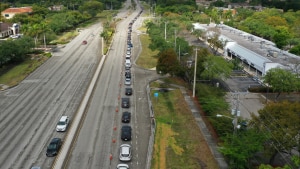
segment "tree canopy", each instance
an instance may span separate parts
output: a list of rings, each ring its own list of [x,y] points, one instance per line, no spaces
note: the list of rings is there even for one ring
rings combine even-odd
[[[266,83],[274,90],[272,91],[278,92],[278,94],[276,98],[280,97],[279,96],[282,92],[286,92],[299,91],[300,88],[299,83],[299,78],[297,78],[297,75],[288,70],[283,69],[279,68],[273,68],[269,70],[263,78],[264,79],[264,83]]]
[[[280,152],[278,151],[290,152],[293,147],[299,147],[299,140],[298,140],[300,128],[300,103],[294,103],[288,102],[284,101],[286,102],[269,103],[262,109],[258,111],[259,116],[252,116],[252,120],[250,123],[256,128],[263,131],[270,133],[270,142],[269,146],[272,152]]]
[[[159,53],[158,58],[158,60],[156,68],[157,73],[163,74],[167,74],[168,73],[173,76],[174,75],[176,74],[179,68],[179,63],[177,59],[177,56],[174,50],[175,49],[169,48]]]

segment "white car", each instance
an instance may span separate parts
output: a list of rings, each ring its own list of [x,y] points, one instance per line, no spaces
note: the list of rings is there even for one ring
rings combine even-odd
[[[129,169],[129,166],[126,164],[118,164],[117,167],[117,169]]]
[[[57,124],[56,129],[56,131],[60,132],[61,131],[66,131],[67,128],[69,123],[69,119],[68,116],[62,116]]]
[[[128,144],[122,144],[120,147],[120,151],[119,160],[122,161],[131,161],[131,156],[132,158],[131,151],[131,146]]]
[[[128,86],[131,85],[131,78],[125,78],[125,80],[124,84]]]

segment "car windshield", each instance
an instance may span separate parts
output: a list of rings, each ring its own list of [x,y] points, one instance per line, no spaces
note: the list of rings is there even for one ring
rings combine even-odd
[[[59,120],[58,125],[65,125],[65,122],[61,121],[60,122]]]
[[[123,157],[129,157],[129,154],[122,154]]]
[[[48,149],[53,150],[51,149],[56,149],[57,145],[53,143],[49,145],[48,148]]]

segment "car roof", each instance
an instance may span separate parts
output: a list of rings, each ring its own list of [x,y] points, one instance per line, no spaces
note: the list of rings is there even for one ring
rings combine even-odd
[[[122,125],[122,130],[125,129],[131,129],[131,126],[125,125],[123,127]]]
[[[119,164],[118,163],[117,168],[121,167],[125,167],[128,168],[130,167],[126,164]]]
[[[129,154],[130,152],[130,148],[132,147],[128,144],[123,144],[119,147],[121,148],[121,153],[124,154]]]
[[[68,117],[69,116],[61,116],[60,121],[65,121]]]
[[[124,112],[122,113],[124,114],[130,114],[130,112],[126,111]]]
[[[41,169],[41,167],[33,166],[35,167],[31,167],[31,169]]]
[[[55,143],[61,141],[61,138],[53,138],[51,141],[51,143]]]

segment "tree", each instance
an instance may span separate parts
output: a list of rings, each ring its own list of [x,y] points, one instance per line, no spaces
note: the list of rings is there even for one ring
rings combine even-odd
[[[282,151],[287,152],[291,152],[292,148],[299,147],[299,143],[300,119],[300,104],[296,102],[294,103],[289,102],[285,101],[286,102],[279,102],[269,103],[262,109],[258,111],[259,116],[252,116],[252,121],[250,122],[253,126],[261,131],[264,131],[270,133],[269,144],[269,151],[274,153]]]
[[[284,47],[288,44],[288,41],[287,40],[292,38],[292,36],[287,27],[283,26],[277,26],[276,28],[276,32],[273,37],[272,39],[273,39],[276,44],[278,48],[282,49]]]
[[[102,12],[104,8],[103,4],[102,3],[95,0],[91,0],[93,1],[86,1],[83,5],[79,7],[79,11],[83,12],[87,12],[89,14],[93,17],[95,17],[97,14],[98,13]]]
[[[273,68],[269,70],[263,78],[265,84],[266,83],[274,90],[272,91],[278,92],[276,99],[277,99],[282,92],[287,92],[289,93],[293,91],[299,91],[299,89],[297,85],[299,84],[299,80],[296,76],[296,74],[294,74],[291,72],[290,71],[279,68]]]
[[[268,136],[266,133],[262,132],[259,130],[253,128],[243,131],[238,131],[238,133],[236,134],[229,133],[224,137],[222,138],[224,142],[223,146],[218,150],[226,157],[230,160],[230,168],[239,169],[241,169],[250,168],[250,164],[249,161],[254,155],[256,153],[259,151],[263,150],[263,146],[265,141],[267,140]]]
[[[233,66],[234,65],[230,62],[227,62],[224,58],[217,56],[210,56],[204,61],[203,65],[204,69],[202,73],[201,72],[201,77],[206,79],[210,80],[214,78],[219,78],[224,79],[228,78],[231,74]]]
[[[4,65],[9,63],[13,63],[20,62],[24,60],[26,56],[26,54],[30,53],[32,49],[33,46],[34,48],[34,44],[31,37],[23,36],[22,38],[14,40],[10,40],[4,41],[0,44],[0,67]]]
[[[299,45],[292,47],[289,52],[292,53],[296,55],[300,55],[300,43]]]
[[[156,68],[157,73],[163,74],[167,74],[168,73],[172,76],[174,76],[179,68],[179,63],[177,59],[177,56],[174,50],[174,49],[169,48],[159,53],[158,58],[158,60]]]

